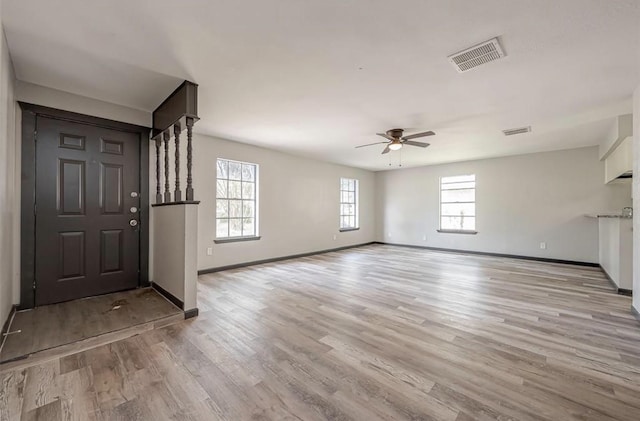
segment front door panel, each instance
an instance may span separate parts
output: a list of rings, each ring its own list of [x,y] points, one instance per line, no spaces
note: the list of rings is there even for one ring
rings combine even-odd
[[[37,132],[36,153],[36,306],[137,287],[139,282],[139,226],[132,227],[129,221],[138,219],[138,214],[129,212],[132,207],[140,208],[139,195],[130,195],[140,189],[140,134],[104,128],[86,124],[38,116],[36,123]]]

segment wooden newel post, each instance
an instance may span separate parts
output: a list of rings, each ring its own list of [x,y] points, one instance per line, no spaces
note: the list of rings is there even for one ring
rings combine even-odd
[[[165,182],[164,199],[164,203],[171,203],[171,195],[169,181],[169,144],[170,134],[167,130],[163,133],[164,147],[164,170]]]
[[[186,117],[187,135],[187,176],[186,199],[188,201],[194,201],[194,190],[192,184],[192,128],[195,120],[191,117]]]
[[[174,128],[175,144],[175,172],[176,176],[175,183],[174,199],[177,203],[182,200],[182,197],[180,187],[180,137],[181,127],[179,123],[175,123],[173,127]]]
[[[155,139],[156,161],[156,196],[155,203],[157,204],[162,203],[161,184],[161,177],[160,170],[161,172],[160,156],[160,152],[161,142],[158,138],[156,141]]]

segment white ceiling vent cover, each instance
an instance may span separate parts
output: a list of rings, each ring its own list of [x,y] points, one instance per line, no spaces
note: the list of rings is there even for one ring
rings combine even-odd
[[[522,134],[526,133],[531,132],[531,126],[525,126],[527,127],[515,128],[511,129],[503,130],[504,135],[507,136]]]
[[[460,74],[474,68],[492,61],[497,60],[505,56],[505,54],[499,43],[497,37],[467,49],[454,54],[448,57],[449,60]]]

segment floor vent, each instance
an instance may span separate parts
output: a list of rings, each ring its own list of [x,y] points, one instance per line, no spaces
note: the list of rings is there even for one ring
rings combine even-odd
[[[511,129],[503,130],[503,132],[505,136],[509,136],[521,134],[531,132],[531,126],[525,126],[527,127],[515,128]]]
[[[505,54],[499,43],[497,38],[492,39],[467,49],[454,54],[448,57],[449,60],[460,74],[474,68],[492,61],[497,60],[505,56]]]

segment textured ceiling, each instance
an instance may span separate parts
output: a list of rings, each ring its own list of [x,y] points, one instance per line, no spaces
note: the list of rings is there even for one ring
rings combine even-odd
[[[403,167],[599,144],[614,116],[631,112],[631,93],[640,80],[640,2],[633,0],[449,0],[320,0],[180,0],[41,1],[37,0],[3,1],[2,18],[17,76],[21,80],[140,109],[151,110],[184,78],[200,84],[200,120],[198,132],[370,169],[383,169],[399,163],[399,151],[381,157],[379,147],[353,149],[356,145],[380,140],[373,134],[394,127],[437,131],[426,150],[406,147],[402,152]],[[508,57],[459,75],[446,59],[451,54],[498,35]],[[533,133],[505,138],[500,130],[527,125],[533,126]]]

